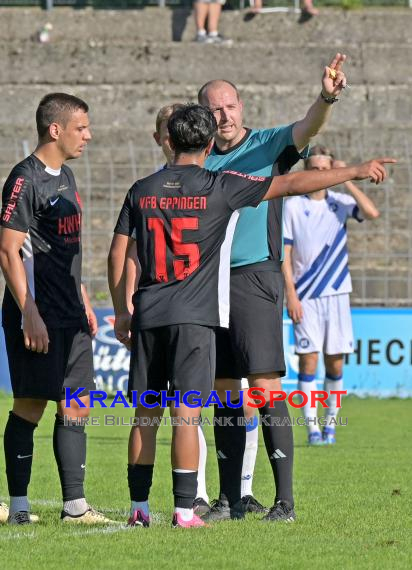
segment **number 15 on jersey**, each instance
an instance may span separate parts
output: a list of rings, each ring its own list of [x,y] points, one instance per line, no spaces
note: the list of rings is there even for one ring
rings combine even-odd
[[[183,242],[183,230],[197,230],[199,225],[199,219],[195,217],[185,218],[171,218],[171,235],[169,236],[166,230],[165,225],[163,220],[159,218],[148,218],[148,229],[154,233],[155,255],[155,264],[156,280],[160,282],[168,282],[169,278],[167,268],[167,246],[170,242],[173,255],[178,259],[173,259],[173,272],[177,280],[184,280],[199,267],[200,261],[200,251],[197,244]]]

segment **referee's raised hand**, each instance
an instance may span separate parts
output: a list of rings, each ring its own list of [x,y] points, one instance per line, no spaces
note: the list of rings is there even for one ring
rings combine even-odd
[[[322,92],[324,96],[334,98],[338,97],[347,84],[345,73],[342,71],[342,67],[346,59],[346,54],[337,53],[328,66],[325,67],[322,79]]]

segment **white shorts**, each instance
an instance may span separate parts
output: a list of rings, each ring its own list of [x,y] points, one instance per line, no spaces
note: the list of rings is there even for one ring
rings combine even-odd
[[[329,355],[352,353],[354,344],[349,294],[340,294],[312,299],[302,300],[303,318],[299,324],[294,325],[295,347],[295,353],[302,354],[317,352],[322,352]]]

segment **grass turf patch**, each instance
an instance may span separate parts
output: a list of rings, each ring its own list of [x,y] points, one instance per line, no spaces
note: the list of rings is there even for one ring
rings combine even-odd
[[[28,565],[32,569],[55,566],[62,570],[80,566],[90,569],[133,568],[140,566],[159,569],[193,566],[200,568],[298,568],[323,565],[340,568],[411,568],[410,514],[412,510],[410,491],[411,439],[410,400],[385,400],[348,398],[344,400],[343,417],[348,417],[348,425],[338,428],[336,446],[311,448],[306,446],[306,429],[295,426],[295,496],[298,521],[294,524],[264,524],[258,516],[248,515],[247,520],[218,523],[206,529],[171,530],[172,501],[170,462],[170,427],[160,426],[158,436],[157,459],[150,503],[155,519],[150,529],[130,529],[117,525],[103,527],[65,526],[60,523],[60,488],[52,450],[54,406],[50,403],[35,435],[35,451],[30,496],[33,511],[41,517],[41,524],[24,527],[0,526],[0,567],[9,570]],[[118,406],[115,410],[94,409],[93,416],[101,416],[101,426],[88,426],[88,454],[86,488],[88,501],[113,519],[125,522],[129,503],[126,477],[128,426],[105,426],[102,417],[105,413],[127,420],[133,413]],[[271,471],[261,438],[254,481],[254,491],[258,500],[268,505],[273,504],[274,492]],[[218,493],[217,469],[213,443],[213,427],[205,426],[209,452],[207,471],[209,494],[213,499]],[[2,437],[10,402],[10,397],[0,396],[0,433]],[[0,461],[0,497],[7,498],[3,456]],[[292,410],[295,417],[300,416],[299,410]]]

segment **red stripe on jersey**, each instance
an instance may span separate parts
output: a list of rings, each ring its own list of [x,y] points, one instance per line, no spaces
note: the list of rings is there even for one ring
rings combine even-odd
[[[266,177],[260,176],[256,176],[243,173],[237,171],[227,170],[228,171],[223,171],[223,173],[228,174],[235,175],[246,179],[252,181],[262,182],[266,180],[268,178]]]
[[[75,193],[76,199],[81,209],[83,209],[83,205],[82,200],[78,192],[79,191],[75,191]]]

